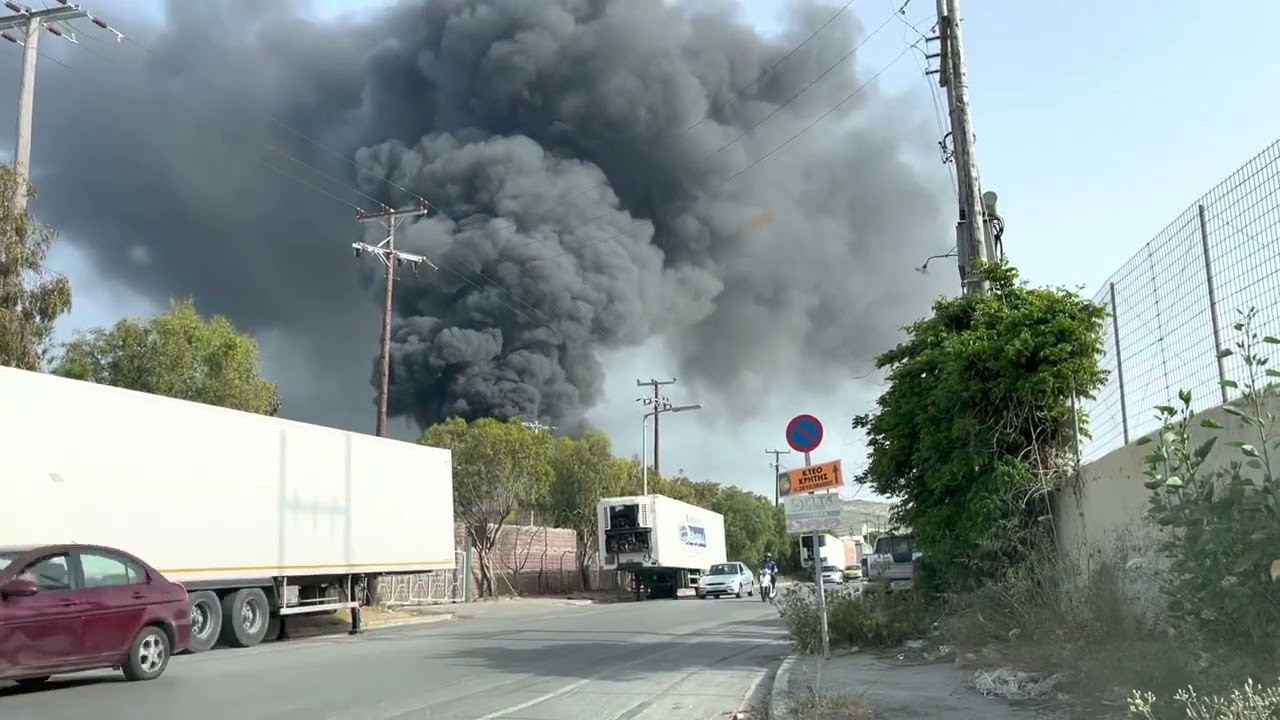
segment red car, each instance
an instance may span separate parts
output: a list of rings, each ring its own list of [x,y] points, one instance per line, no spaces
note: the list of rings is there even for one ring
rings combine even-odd
[[[40,685],[56,674],[108,668],[122,669],[128,680],[151,680],[163,674],[171,655],[186,649],[191,637],[191,607],[186,590],[132,554],[108,547],[74,544],[41,546],[0,546],[0,681],[9,680],[28,686]]]

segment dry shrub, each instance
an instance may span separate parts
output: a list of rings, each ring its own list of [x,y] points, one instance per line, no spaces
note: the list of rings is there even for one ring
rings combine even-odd
[[[833,646],[888,648],[898,646],[908,640],[921,637],[927,632],[934,617],[921,597],[914,592],[872,592],[863,596],[849,588],[826,592],[829,637]],[[787,589],[778,599],[780,610],[789,631],[799,650],[804,653],[816,653],[821,651],[820,619],[812,586],[799,586]]]
[[[1192,662],[1161,622],[1158,604],[1153,605],[1152,588],[1159,588],[1159,563],[1144,546],[1117,539],[1108,553],[1096,553],[1082,566],[1065,559],[1051,549],[1034,552],[1023,566],[1009,570],[1002,579],[966,596],[951,599],[943,625],[945,635],[963,652],[984,654],[990,662],[1051,674],[1064,673],[1068,686],[1085,697],[1118,699],[1134,688],[1146,688],[1169,693],[1193,680]]]
[[[1189,686],[1174,693],[1172,706],[1162,710],[1155,695],[1149,692],[1133,692],[1128,699],[1129,717],[1135,720],[1272,720],[1280,716],[1280,690],[1275,687],[1265,688],[1247,679],[1244,684],[1226,696],[1200,695]]]
[[[796,720],[874,720],[875,715],[873,709],[867,704],[862,695],[845,693],[823,693],[811,688],[805,696],[791,700],[788,709],[790,717]]]

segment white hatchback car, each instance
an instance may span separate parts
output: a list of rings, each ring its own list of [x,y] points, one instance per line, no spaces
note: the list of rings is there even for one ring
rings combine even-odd
[[[755,591],[755,578],[753,572],[742,562],[729,562],[714,565],[700,578],[697,590],[697,595],[700,599],[708,597],[719,597],[725,595],[733,595],[739,598],[745,596],[753,596]]]

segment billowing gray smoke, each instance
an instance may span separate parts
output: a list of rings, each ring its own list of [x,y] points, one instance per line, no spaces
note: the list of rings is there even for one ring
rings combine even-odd
[[[378,283],[370,265],[361,279],[345,247],[361,232],[349,207],[282,174],[371,209],[374,204],[303,166],[302,162],[395,207],[428,197],[435,209],[429,218],[401,229],[399,245],[432,257],[440,270],[403,271],[397,284],[392,411],[424,424],[446,416],[523,416],[576,425],[603,393],[602,352],[663,338],[686,383],[720,395],[719,406],[744,411],[767,383],[809,391],[835,388],[894,340],[894,332],[938,289],[909,270],[946,243],[937,194],[916,169],[935,141],[900,104],[869,87],[793,142],[786,141],[868,80],[852,72],[834,72],[793,100],[796,93],[852,48],[863,31],[854,21],[834,24],[758,82],[762,73],[833,13],[829,7],[798,6],[792,35],[768,42],[725,10],[694,11],[652,0],[405,0],[392,8],[316,23],[288,2],[170,0],[159,28],[124,5],[103,12],[150,50],[82,39],[86,52],[44,44],[70,70],[45,62],[41,69],[35,152],[38,210],[105,273],[151,298],[193,294],[204,310],[229,314],[243,327],[274,339],[288,415],[333,423],[367,425],[369,359],[376,338]],[[6,74],[0,98],[13,98],[16,70]]]

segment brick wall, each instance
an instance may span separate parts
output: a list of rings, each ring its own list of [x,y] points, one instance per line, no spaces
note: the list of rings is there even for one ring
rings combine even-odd
[[[495,591],[501,595],[514,595],[558,594],[585,590],[578,569],[578,552],[575,532],[570,529],[519,525],[505,525],[501,530],[490,560],[495,577]],[[480,573],[480,559],[477,553],[472,554],[473,587],[478,593]],[[465,547],[466,528],[459,522],[455,527],[456,544],[460,550]]]

